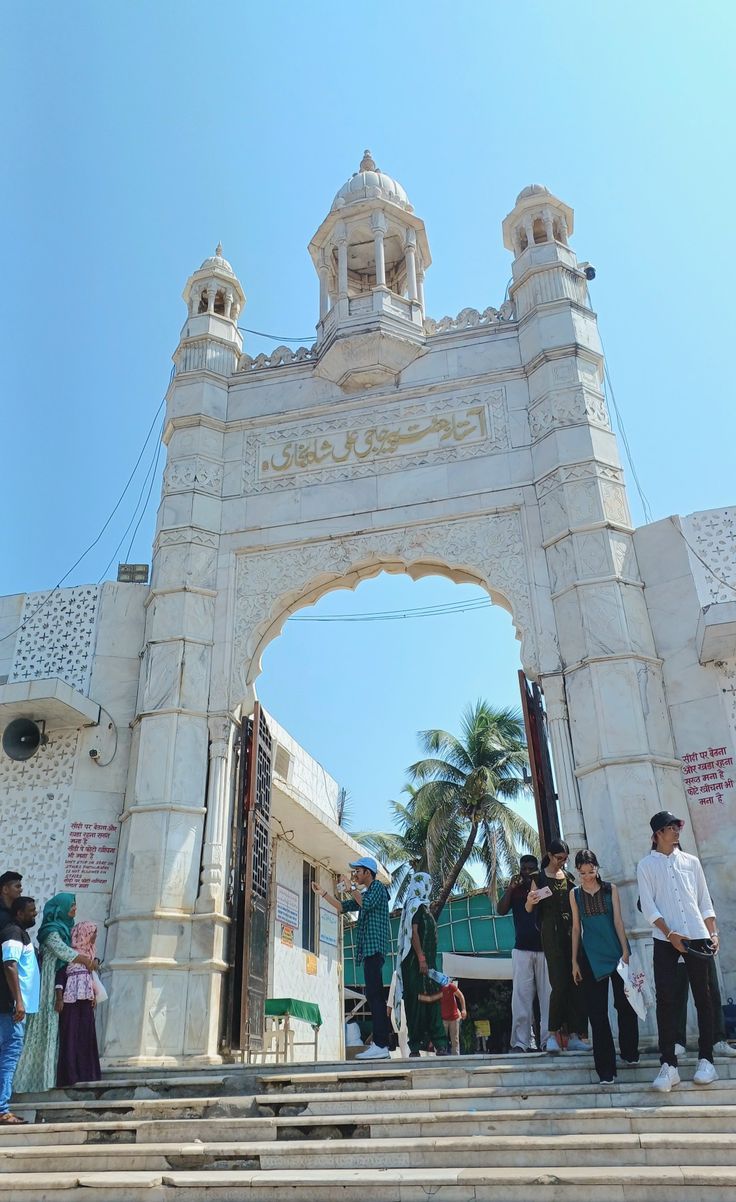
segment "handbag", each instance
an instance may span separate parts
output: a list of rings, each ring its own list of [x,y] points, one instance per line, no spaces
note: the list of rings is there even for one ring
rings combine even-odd
[[[99,1004],[108,1000],[108,994],[99,976],[98,972],[93,970],[91,974],[96,1003]]]
[[[647,1008],[647,1002],[645,998],[645,993],[647,986],[645,975],[642,970],[636,971],[621,959],[617,966],[617,971],[623,982],[625,995],[629,1003],[641,1021],[646,1020]]]

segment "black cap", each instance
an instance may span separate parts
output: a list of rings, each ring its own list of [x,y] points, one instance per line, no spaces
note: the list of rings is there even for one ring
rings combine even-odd
[[[653,816],[650,820],[650,826],[653,833],[656,833],[671,824],[677,824],[681,830],[685,824],[684,820],[677,817],[669,811],[660,811]]]

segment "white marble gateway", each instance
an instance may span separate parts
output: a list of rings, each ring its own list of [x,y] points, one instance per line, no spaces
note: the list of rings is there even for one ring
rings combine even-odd
[[[731,510],[632,528],[621,465],[603,390],[603,357],[587,286],[591,272],[572,249],[574,211],[541,184],[523,188],[501,226],[511,259],[512,285],[455,316],[428,317],[423,283],[432,260],[426,230],[403,187],[366,153],[357,172],[340,188],[308,249],[320,283],[315,344],[254,355],[244,352],[238,322],[246,294],[220,247],[185,284],[186,312],[168,396],[164,437],[167,459],[155,538],[151,586],[108,585],[49,600],[45,628],[34,621],[0,645],[11,690],[40,675],[63,685],[80,726],[52,736],[43,764],[0,765],[9,840],[23,838],[6,800],[10,786],[27,802],[38,832],[28,851],[40,892],[52,888],[60,861],[47,846],[73,847],[77,873],[89,815],[121,815],[112,895],[103,851],[90,895],[108,920],[107,960],[112,984],[105,1047],[108,1063],[208,1063],[220,1057],[220,1016],[227,967],[229,833],[232,821],[233,741],[243,713],[251,712],[263,650],[291,613],[335,587],[350,587],[384,569],[478,583],[513,616],[523,669],[544,689],[563,828],[572,847],[594,846],[621,892],[637,955],[646,957],[649,937],[636,912],[635,864],[648,847],[648,816],[663,807],[689,816],[688,840],[710,877],[724,935],[721,963],[728,992],[736,989],[736,937],[729,857],[735,849],[733,762],[736,713],[736,573]],[[307,858],[329,877],[342,853],[328,792],[285,772],[290,744],[283,738],[278,794],[284,826],[314,843],[279,848],[275,884],[291,891]],[[337,969],[331,941],[319,940],[326,968],[310,982],[321,1005],[335,996]],[[121,737],[112,760],[112,728],[83,726],[85,695],[108,710]],[[30,615],[24,597],[0,603],[0,639]],[[295,967],[294,949],[281,942],[274,950],[272,988]],[[97,632],[92,659],[81,646],[90,627]],[[99,764],[87,753],[99,741]]]

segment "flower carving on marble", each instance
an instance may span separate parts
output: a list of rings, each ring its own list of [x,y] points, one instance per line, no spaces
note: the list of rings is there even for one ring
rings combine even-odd
[[[99,589],[95,585],[26,594],[9,682],[14,682],[52,677],[58,677],[82,693],[88,690],[92,665],[93,639],[98,607]]]
[[[683,531],[700,558],[693,563],[693,571],[710,603],[736,601],[736,509],[731,508],[696,514],[683,520]]]
[[[247,435],[243,471],[243,492],[247,495],[396,472],[408,466],[462,461],[509,448],[508,418],[504,388],[404,402],[389,409],[382,407],[383,419],[376,421],[375,412],[350,412],[276,425]]]
[[[0,845],[5,851],[7,864],[23,874],[24,892],[36,898],[39,906],[53,894],[61,884],[66,852],[65,836],[78,738],[78,731],[60,734],[52,734],[47,744],[41,747],[31,759],[20,762],[5,756],[0,757],[0,791],[5,803],[0,810]]]
[[[437,564],[438,574],[460,572],[476,577],[492,594],[506,598],[517,634],[522,643],[522,659],[528,673],[536,673],[537,650],[529,586],[529,570],[520,513],[513,512],[455,520],[429,526],[403,527],[260,552],[241,552],[237,558],[235,590],[233,697],[242,696],[243,687],[257,675],[261,655],[268,641],[278,633],[284,621],[300,600],[310,603],[347,576],[353,584],[364,575],[373,575],[383,566],[410,568],[416,564]]]
[[[581,388],[569,393],[554,393],[545,397],[528,412],[532,437],[536,441],[543,437],[552,430],[560,427],[585,423],[589,422],[610,430],[610,421],[604,397]]]
[[[164,488],[167,493],[192,490],[219,496],[222,486],[223,468],[221,463],[198,456],[193,456],[170,461],[167,465],[164,475]]]
[[[470,307],[465,308],[454,318],[446,316],[438,320],[426,318],[424,324],[425,333],[432,335],[481,326],[505,323],[515,320],[515,311],[513,301],[504,301],[500,308],[488,307],[482,312]]]

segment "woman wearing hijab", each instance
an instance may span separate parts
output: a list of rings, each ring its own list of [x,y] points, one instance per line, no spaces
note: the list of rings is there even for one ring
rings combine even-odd
[[[82,962],[68,964],[57,972],[55,1006],[59,1019],[59,1048],[56,1083],[60,1089],[81,1082],[101,1080],[101,1073],[95,1025],[96,994],[92,973]],[[71,936],[71,947],[96,962],[97,925],[89,920],[74,924]]]
[[[14,1083],[15,1092],[41,1092],[54,1088],[56,1083],[59,1025],[58,1015],[55,1011],[55,978],[59,968],[72,963],[78,963],[91,970],[95,968],[95,961],[89,956],[73,948],[71,940],[76,906],[75,894],[60,893],[55,895],[45,904],[38,939],[42,960],[39,1011],[27,1019],[26,1037]]]
[[[437,927],[429,908],[432,884],[429,874],[416,872],[411,879],[403,907],[398,939],[394,1004],[398,1008],[403,1002],[408,1030],[408,1040],[411,1058],[419,1056],[421,1046],[427,1047],[431,1043],[440,1054],[446,1054],[447,1038],[438,1001],[426,1002],[420,1000],[420,995],[437,994],[437,987],[428,974],[436,968],[437,942]]]

